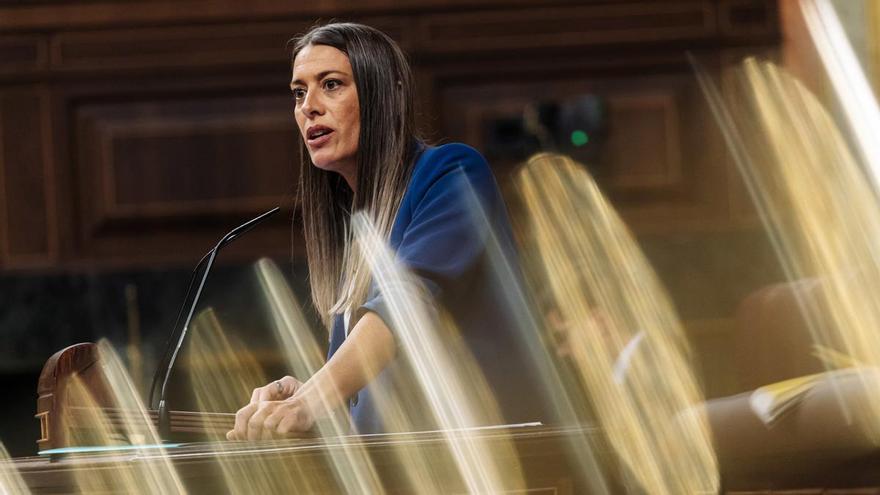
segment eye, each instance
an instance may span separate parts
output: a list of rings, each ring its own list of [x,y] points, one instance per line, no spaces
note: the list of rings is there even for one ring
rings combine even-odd
[[[304,99],[306,92],[304,88],[296,88],[292,90],[292,92],[293,96],[296,101],[301,101]]]
[[[324,82],[324,88],[329,91],[332,91],[339,88],[342,84],[341,81],[334,79],[329,79]]]

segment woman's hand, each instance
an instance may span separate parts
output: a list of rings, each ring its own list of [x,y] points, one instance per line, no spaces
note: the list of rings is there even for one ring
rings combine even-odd
[[[291,397],[304,385],[298,380],[291,376],[286,376],[261,387],[257,388],[253,390],[252,396],[250,404],[263,401],[272,401],[283,400]]]
[[[298,380],[290,376],[285,377],[253,390],[251,400],[249,404],[237,411],[234,429],[227,433],[227,439],[233,440],[256,439],[263,438],[263,424],[258,422],[264,421],[273,412],[278,408],[278,404],[289,400],[301,389],[303,384]],[[251,436],[251,428],[255,431],[260,430],[259,436]],[[281,426],[280,421],[274,424],[274,428]],[[290,410],[289,405],[279,410]],[[254,428],[248,427],[253,420]],[[309,421],[309,429],[314,421]],[[305,431],[296,429],[291,431]],[[295,425],[301,424],[298,420]],[[283,426],[288,427],[287,422]]]
[[[258,440],[287,436],[291,433],[307,431],[312,427],[316,419],[324,417],[345,404],[347,399],[363,388],[394,359],[396,352],[395,340],[391,331],[377,314],[367,311],[356,323],[348,336],[333,356],[304,385],[290,377],[254,390],[251,402],[236,413],[235,428],[226,434],[229,440]]]
[[[236,412],[235,428],[227,434],[227,439],[234,440],[265,440],[286,437],[293,433],[308,431],[314,425],[315,417],[312,408],[302,396],[294,396],[284,400],[271,400],[252,403]]]

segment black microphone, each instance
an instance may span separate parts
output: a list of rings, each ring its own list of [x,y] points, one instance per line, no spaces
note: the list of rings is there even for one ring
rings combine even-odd
[[[154,394],[159,378],[163,376],[158,407],[158,428],[161,439],[169,439],[171,431],[170,414],[166,401],[166,390],[173,366],[184,341],[189,326],[211,268],[219,250],[281,209],[277,206],[237,227],[222,237],[218,243],[204,255],[194,269],[184,301],[166,345],[165,351],[154,376],[150,390],[149,403],[152,407]],[[201,278],[190,305],[186,306],[198,274],[203,264],[205,265]],[[187,307],[189,307],[185,321],[179,332],[179,337],[175,340],[174,336],[178,333],[178,324],[182,315]]]

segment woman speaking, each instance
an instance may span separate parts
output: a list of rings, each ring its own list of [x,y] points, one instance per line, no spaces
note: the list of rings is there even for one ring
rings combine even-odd
[[[342,406],[348,406],[353,424],[360,434],[386,431],[368,384],[393,387],[394,377],[379,376],[404,372],[406,367],[394,366],[398,346],[381,292],[372,285],[368,270],[361,270],[350,230],[351,212],[365,212],[401,262],[412,271],[453,319],[495,395],[506,422],[538,420],[533,387],[500,294],[492,279],[485,252],[485,231],[474,226],[471,204],[461,185],[470,184],[493,226],[509,244],[509,225],[503,201],[488,165],[477,151],[460,143],[431,147],[420,141],[415,130],[413,77],[405,56],[393,40],[373,27],[349,23],[336,23],[317,27],[297,39],[293,48],[291,86],[295,117],[305,150],[299,188],[313,304],[331,330],[329,356],[324,366],[304,383],[288,376],[255,390],[250,403],[238,411],[230,439],[269,439],[311,429],[316,420]]]

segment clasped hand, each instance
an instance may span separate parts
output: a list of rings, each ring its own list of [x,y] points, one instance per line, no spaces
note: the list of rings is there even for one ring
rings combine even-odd
[[[293,434],[311,429],[314,423],[314,414],[302,392],[303,384],[291,376],[287,376],[275,382],[270,383],[253,391],[250,403],[236,412],[234,429],[228,432],[226,436],[228,440],[264,440],[290,437]]]

